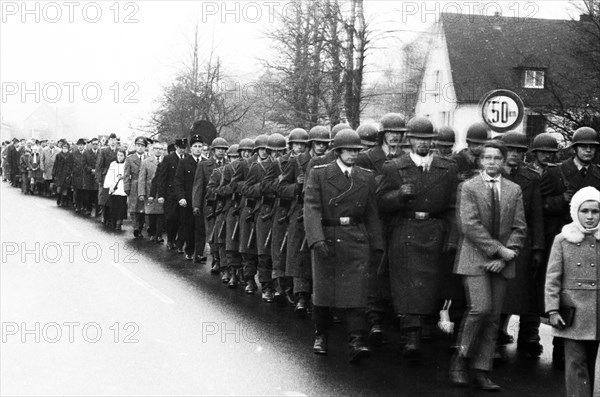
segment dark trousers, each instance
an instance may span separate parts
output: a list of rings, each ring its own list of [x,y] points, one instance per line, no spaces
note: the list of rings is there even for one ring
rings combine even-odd
[[[304,294],[310,296],[312,293],[312,280],[304,278],[297,277],[293,277],[293,282],[294,294]]]
[[[145,224],[145,213],[135,212],[130,212],[130,216],[133,223],[133,229],[136,230],[142,231]]]
[[[148,214],[148,235],[153,236],[162,237],[163,230],[164,214]]]
[[[21,184],[22,182],[21,189],[22,193],[28,193],[30,189],[30,178],[28,178],[28,173],[22,173],[21,176]]]
[[[231,271],[232,270],[238,269],[242,267],[242,258],[238,251],[226,251],[226,253],[227,267],[229,267]]]
[[[465,314],[458,340],[459,344],[459,353],[462,357],[470,359],[471,367],[478,370],[491,371],[493,367],[493,359],[500,320],[500,314],[506,289],[507,281],[502,275],[488,273],[478,276],[462,276],[467,296],[468,308]]]
[[[568,339],[564,339],[565,355],[565,375],[566,395],[569,397],[591,397],[593,392],[595,381],[599,382],[600,380],[595,379],[595,367],[600,341],[584,341]]]
[[[200,217],[193,216],[193,210],[189,205],[181,211],[182,216],[181,223],[183,224],[185,247],[185,253],[188,255],[203,255],[205,243],[206,240],[203,219]]]
[[[337,314],[341,315],[345,318],[347,333],[349,334],[359,334],[364,335],[366,331],[366,324],[364,312],[364,309],[358,308],[335,308]],[[323,306],[313,306],[313,319],[315,326],[316,333],[327,333],[333,324],[332,313],[332,308]]]
[[[242,263],[244,274],[245,279],[253,279],[257,273],[258,265],[258,255],[254,254],[248,254],[245,253],[241,254],[242,259]]]
[[[92,207],[97,208],[98,208],[98,192],[95,190],[86,190],[87,197],[87,201],[85,206],[85,210],[88,212],[92,212]]]
[[[168,200],[175,200],[173,199],[167,199],[165,202],[165,216],[167,237],[167,241],[171,243],[175,243],[178,249],[182,249],[185,241],[184,236],[184,226],[182,221],[182,216],[183,208],[176,203],[169,203]]]
[[[81,189],[75,189],[73,195],[74,204],[76,209],[80,209],[87,208],[88,204],[88,191]]]

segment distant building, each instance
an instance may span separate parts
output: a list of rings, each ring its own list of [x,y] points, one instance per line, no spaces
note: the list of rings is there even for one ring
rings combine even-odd
[[[43,103],[25,119],[23,123],[24,134],[23,138],[44,139],[52,139],[56,140],[70,135],[67,126],[59,115],[58,110],[45,103]]]
[[[481,118],[477,105],[486,93],[496,89],[508,89],[520,96],[525,104],[525,118],[514,130],[526,134],[531,138],[546,130],[547,122],[543,109],[560,106],[557,99],[561,97],[561,91],[586,84],[585,78],[578,72],[582,69],[573,55],[573,46],[577,45],[577,32],[573,27],[574,21],[444,13],[434,27],[434,39],[425,63],[425,70],[415,108],[416,114],[428,116],[436,126],[450,125],[457,131],[457,142],[463,145],[467,127]]]

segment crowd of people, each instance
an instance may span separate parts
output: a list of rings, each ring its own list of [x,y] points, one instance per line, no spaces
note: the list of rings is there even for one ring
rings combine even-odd
[[[403,358],[414,361],[422,357],[421,341],[442,332],[453,335],[450,380],[456,386],[473,385],[488,392],[501,389],[489,377],[495,359],[506,359],[506,345],[515,342],[507,329],[510,315],[519,315],[517,350],[523,357],[538,358],[543,351],[539,330],[544,317],[554,328],[553,365],[565,368],[567,395],[591,396],[593,388],[600,389],[597,359],[600,336],[600,231],[600,169],[597,165],[600,143],[598,132],[588,127],[577,128],[565,153],[571,156],[556,164],[559,144],[553,134],[543,133],[531,140],[524,134],[509,131],[494,139],[486,123],[475,123],[467,130],[467,148],[454,154],[455,134],[451,127],[435,128],[427,118],[417,116],[406,122],[400,114],[389,113],[376,124],[363,124],[355,131],[345,124],[291,130],[287,138],[279,134],[261,135],[232,144],[218,137],[209,144],[193,133],[188,141],[180,138],[170,145],[138,136],[132,154],[120,146],[114,133],[102,148],[97,138],[78,140],[74,148],[67,142],[6,141],[2,151],[3,177],[25,193],[56,197],[58,205],[71,207],[87,216],[99,217],[109,227],[120,229],[125,218],[132,221],[134,238],[144,238],[145,232],[155,244],[166,242],[166,249],[196,263],[205,263],[210,254],[211,271],[229,288],[242,288],[246,294],[261,293],[262,302],[291,306],[300,319],[312,314],[315,327],[313,350],[315,354],[328,354],[328,331],[335,321],[347,324],[349,362],[356,363],[369,356],[372,348],[386,342],[386,315],[399,320]]]

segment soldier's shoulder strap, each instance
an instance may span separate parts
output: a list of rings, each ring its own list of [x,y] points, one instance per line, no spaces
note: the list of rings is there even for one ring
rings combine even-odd
[[[361,167],[357,167],[360,169],[366,172],[371,173],[375,173],[375,171],[367,168]]]

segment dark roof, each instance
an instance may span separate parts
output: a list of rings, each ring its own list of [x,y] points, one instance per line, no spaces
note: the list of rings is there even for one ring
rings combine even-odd
[[[453,79],[458,102],[477,102],[489,91],[502,88],[514,91],[522,98],[526,106],[552,106],[555,102],[552,91],[560,93],[567,89],[589,86],[589,76],[582,72],[582,67],[573,55],[575,47],[583,41],[578,40],[579,32],[574,27],[582,22],[563,20],[539,19],[442,13],[441,20],[446,39]],[[537,69],[546,69],[546,89],[527,89],[522,87],[523,69]]]

